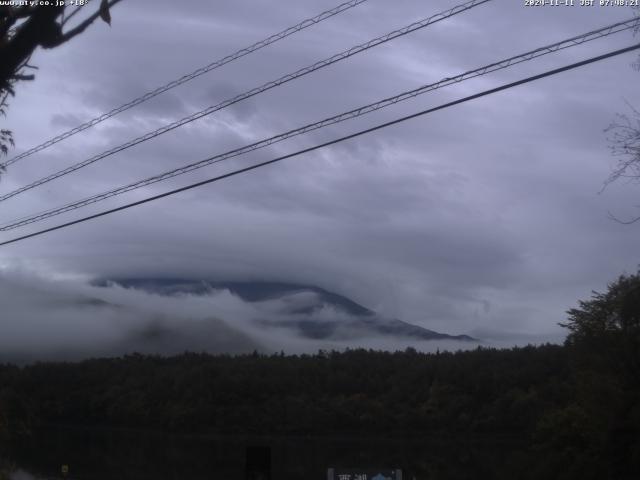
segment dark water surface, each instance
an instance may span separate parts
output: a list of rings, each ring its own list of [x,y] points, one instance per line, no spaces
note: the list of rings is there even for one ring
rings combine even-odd
[[[88,480],[165,480],[244,479],[247,447],[270,447],[272,480],[325,480],[328,466],[341,467],[402,468],[404,480],[494,478],[518,478],[527,456],[521,439],[510,436],[441,437],[410,439],[371,438],[204,436],[185,436],[126,430],[58,428],[38,431],[32,438],[0,447],[0,479],[8,478],[12,480],[39,480],[47,478],[61,478],[61,465],[69,465],[69,479]]]

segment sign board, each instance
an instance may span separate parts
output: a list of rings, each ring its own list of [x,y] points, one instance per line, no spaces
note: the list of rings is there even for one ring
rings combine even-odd
[[[402,480],[402,469],[380,469],[364,468],[360,469],[352,468],[328,468],[327,475],[327,480]]]

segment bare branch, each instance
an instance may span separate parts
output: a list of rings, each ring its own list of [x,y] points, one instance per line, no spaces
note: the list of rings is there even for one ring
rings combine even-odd
[[[82,22],[72,29],[60,35],[58,39],[50,43],[46,48],[50,48],[58,46],[68,41],[72,38],[78,35],[88,28],[96,19],[101,17],[102,9],[99,9]],[[107,4],[109,8],[114,5],[120,2],[122,0],[110,0]]]
[[[640,174],[640,112],[626,101],[631,112],[631,116],[624,114],[617,114],[616,119],[605,129],[610,150],[613,156],[618,158],[616,165],[609,177],[604,183],[601,192],[611,183],[621,178],[637,178]]]
[[[16,18],[25,18],[31,15],[35,12],[36,7],[35,6],[23,5],[24,6],[16,7],[13,14]]]
[[[18,19],[27,17],[34,13],[36,7],[29,5],[23,5],[14,7],[10,6],[6,6],[0,7],[0,16],[6,18]]]
[[[617,217],[614,215],[609,211],[607,213],[608,218],[615,221],[616,222],[625,225],[629,225],[637,222],[640,221],[640,216],[633,218],[630,220],[622,220]]]
[[[26,75],[22,74],[15,74],[11,76],[12,81],[13,80],[23,80],[30,81],[35,79],[35,75],[33,74]]]
[[[61,21],[61,26],[63,26],[77,14],[83,7],[81,6],[77,6],[72,12]]]

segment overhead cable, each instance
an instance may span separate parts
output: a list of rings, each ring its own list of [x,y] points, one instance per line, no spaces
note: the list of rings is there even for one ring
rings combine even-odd
[[[615,24],[539,48],[451,77],[363,106],[265,139],[180,167],[74,202],[38,213],[12,220],[0,226],[0,231],[7,231],[77,209],[140,188],[162,181],[256,150],[260,149],[281,141],[373,112],[437,89],[493,72],[551,53],[622,31],[635,28],[640,19],[634,19]]]
[[[0,246],[7,245],[94,219],[131,208],[182,192],[215,182],[307,153],[354,138],[440,110],[521,85],[583,66],[632,51],[640,49],[640,43],[632,46],[620,49],[601,55],[532,76],[450,102],[409,115],[348,135],[263,162],[195,183],[118,207],[62,224],[25,235],[4,242],[0,242]]]
[[[441,13],[432,16],[381,36],[320,61],[240,94],[234,97],[200,111],[122,144],[35,181],[27,185],[0,196],[0,201],[6,200],[21,193],[78,170],[117,153],[154,138],[225,108],[301,77],[375,47],[394,39],[408,34],[493,0],[472,0]]]
[[[47,148],[75,134],[83,131],[172,89],[211,71],[274,43],[307,28],[361,4],[369,0],[351,0],[301,22],[280,32],[224,57],[181,77],[142,95],[124,104],[58,135],[16,156],[1,164],[0,167],[6,167],[10,165]]]

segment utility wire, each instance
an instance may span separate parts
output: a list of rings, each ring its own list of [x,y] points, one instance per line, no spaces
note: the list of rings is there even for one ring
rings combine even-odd
[[[0,201],[6,200],[21,193],[90,165],[100,160],[161,135],[237,103],[298,78],[365,51],[394,39],[408,34],[492,0],[472,0],[443,12],[437,14],[381,36],[362,44],[356,46],[323,60],[252,89],[220,103],[195,113],[148,133],[61,170],[1,196]]]
[[[16,219],[0,225],[0,231],[7,231],[70,211],[146,186],[253,151],[305,133],[361,116],[440,88],[506,68],[551,53],[622,31],[635,28],[640,20],[634,18],[552,44],[451,77],[372,103],[272,137],[235,149],[141,180],[59,207]]]
[[[637,44],[555,69],[551,70],[472,95],[406,116],[348,135],[260,163],[179,188],[135,202],[62,224],[19,237],[4,242],[0,242],[0,246],[3,246],[94,219],[137,206],[192,189],[285,160],[354,138],[440,110],[482,97],[567,71],[635,50],[640,49],[640,44]]]
[[[1,164],[0,167],[6,167],[22,159],[32,155],[49,147],[75,134],[85,130],[163,93],[213,70],[263,48],[296,33],[359,5],[369,0],[351,0],[303,21],[278,33],[224,57],[153,90],[124,104],[50,139],[16,156]]]

